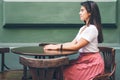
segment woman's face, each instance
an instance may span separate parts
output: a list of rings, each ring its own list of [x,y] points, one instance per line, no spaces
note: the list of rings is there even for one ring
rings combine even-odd
[[[79,14],[80,14],[80,18],[83,22],[84,21],[88,22],[89,20],[89,18],[91,14],[88,12],[87,11],[85,7],[83,6],[81,6]]]

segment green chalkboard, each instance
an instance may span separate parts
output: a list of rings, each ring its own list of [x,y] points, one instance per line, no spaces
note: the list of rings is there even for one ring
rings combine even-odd
[[[34,25],[34,23],[41,24],[51,23],[66,24],[80,24],[84,22],[81,22],[79,18],[79,13],[78,15],[80,8],[80,2],[4,2],[5,16],[5,23],[20,23],[24,24],[25,23],[29,24],[33,23]],[[116,23],[116,2],[98,2],[98,5],[100,9],[102,19],[102,23]]]
[[[80,4],[78,3],[71,3],[55,2],[37,2],[39,3],[34,2],[30,3],[32,2],[28,2],[22,3],[24,2],[18,3],[19,2],[14,2],[12,3],[5,3],[5,8],[6,16],[5,21],[6,19],[6,23],[78,23],[80,22],[79,17],[79,10]]]

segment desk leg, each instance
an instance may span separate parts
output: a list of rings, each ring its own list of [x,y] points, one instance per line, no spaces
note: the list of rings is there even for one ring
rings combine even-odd
[[[27,66],[23,66],[23,75],[22,80],[27,80]]]

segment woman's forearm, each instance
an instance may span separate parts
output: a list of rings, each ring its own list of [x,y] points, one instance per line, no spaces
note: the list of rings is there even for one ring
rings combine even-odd
[[[62,44],[63,51],[64,50],[78,50],[83,47],[89,43],[88,41],[82,38],[83,39],[81,39],[77,42],[73,41],[75,42],[71,42]]]

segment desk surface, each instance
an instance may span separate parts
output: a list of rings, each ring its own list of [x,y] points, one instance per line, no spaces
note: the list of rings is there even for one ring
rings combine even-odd
[[[11,49],[12,52],[16,54],[26,55],[35,56],[63,56],[75,54],[78,52],[76,51],[62,51],[48,50],[43,50],[43,47],[41,46],[29,46],[25,47],[20,47]]]

